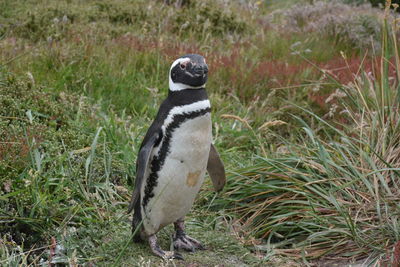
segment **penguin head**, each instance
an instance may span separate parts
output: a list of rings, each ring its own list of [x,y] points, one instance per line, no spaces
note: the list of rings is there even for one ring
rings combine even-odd
[[[172,91],[178,91],[186,89],[195,89],[204,88],[206,82],[208,77],[208,67],[203,56],[195,54],[187,54],[175,60],[172,64],[170,69],[169,78],[169,89]]]

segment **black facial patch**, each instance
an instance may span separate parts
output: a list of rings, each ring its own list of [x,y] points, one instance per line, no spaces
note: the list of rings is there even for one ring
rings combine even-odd
[[[193,54],[189,54],[181,57],[183,61],[175,65],[171,70],[171,78],[174,83],[181,83],[186,85],[198,87],[203,85],[207,82],[208,76],[208,67],[203,57],[199,55]],[[183,60],[183,58],[189,58],[190,61]]]

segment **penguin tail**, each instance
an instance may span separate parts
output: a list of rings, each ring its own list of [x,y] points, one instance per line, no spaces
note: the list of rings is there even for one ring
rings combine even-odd
[[[142,222],[142,218],[140,206],[140,199],[137,194],[133,194],[132,197],[131,201],[128,208],[128,213],[131,213],[133,210],[132,227],[133,241],[137,243],[141,242],[144,240],[144,236]]]
[[[135,243],[139,243],[143,241],[142,234],[143,229],[141,224],[141,220],[134,215],[132,222],[132,228],[133,240]]]

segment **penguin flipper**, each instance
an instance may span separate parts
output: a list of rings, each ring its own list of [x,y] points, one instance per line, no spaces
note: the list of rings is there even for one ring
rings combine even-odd
[[[211,144],[209,156],[207,166],[207,170],[212,181],[214,188],[217,192],[223,189],[224,186],[226,182],[225,169],[222,160],[221,160],[217,151],[213,144]]]
[[[130,213],[133,209],[140,196],[140,190],[142,185],[145,172],[146,168],[149,163],[149,158],[159,136],[159,134],[158,133],[154,133],[141,148],[138,155],[137,164],[137,171],[135,183],[135,186],[128,209],[128,213]]]

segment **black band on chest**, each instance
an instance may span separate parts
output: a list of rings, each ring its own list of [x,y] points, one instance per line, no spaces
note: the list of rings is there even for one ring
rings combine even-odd
[[[206,91],[204,87],[199,89],[186,89],[178,91],[173,91],[169,90],[167,100],[170,104],[172,106],[178,106],[187,105],[196,102],[208,99],[208,96]]]
[[[174,115],[172,121],[165,130],[164,137],[162,141],[160,149],[157,155],[155,155],[151,161],[150,170],[150,175],[148,176],[144,192],[144,196],[142,205],[144,209],[149,201],[149,199],[154,197],[154,189],[157,185],[158,181],[158,173],[165,162],[166,157],[170,152],[170,145],[172,137],[174,130],[178,128],[185,121],[199,117],[211,112],[210,106],[201,110],[191,112],[187,113],[179,114]]]

